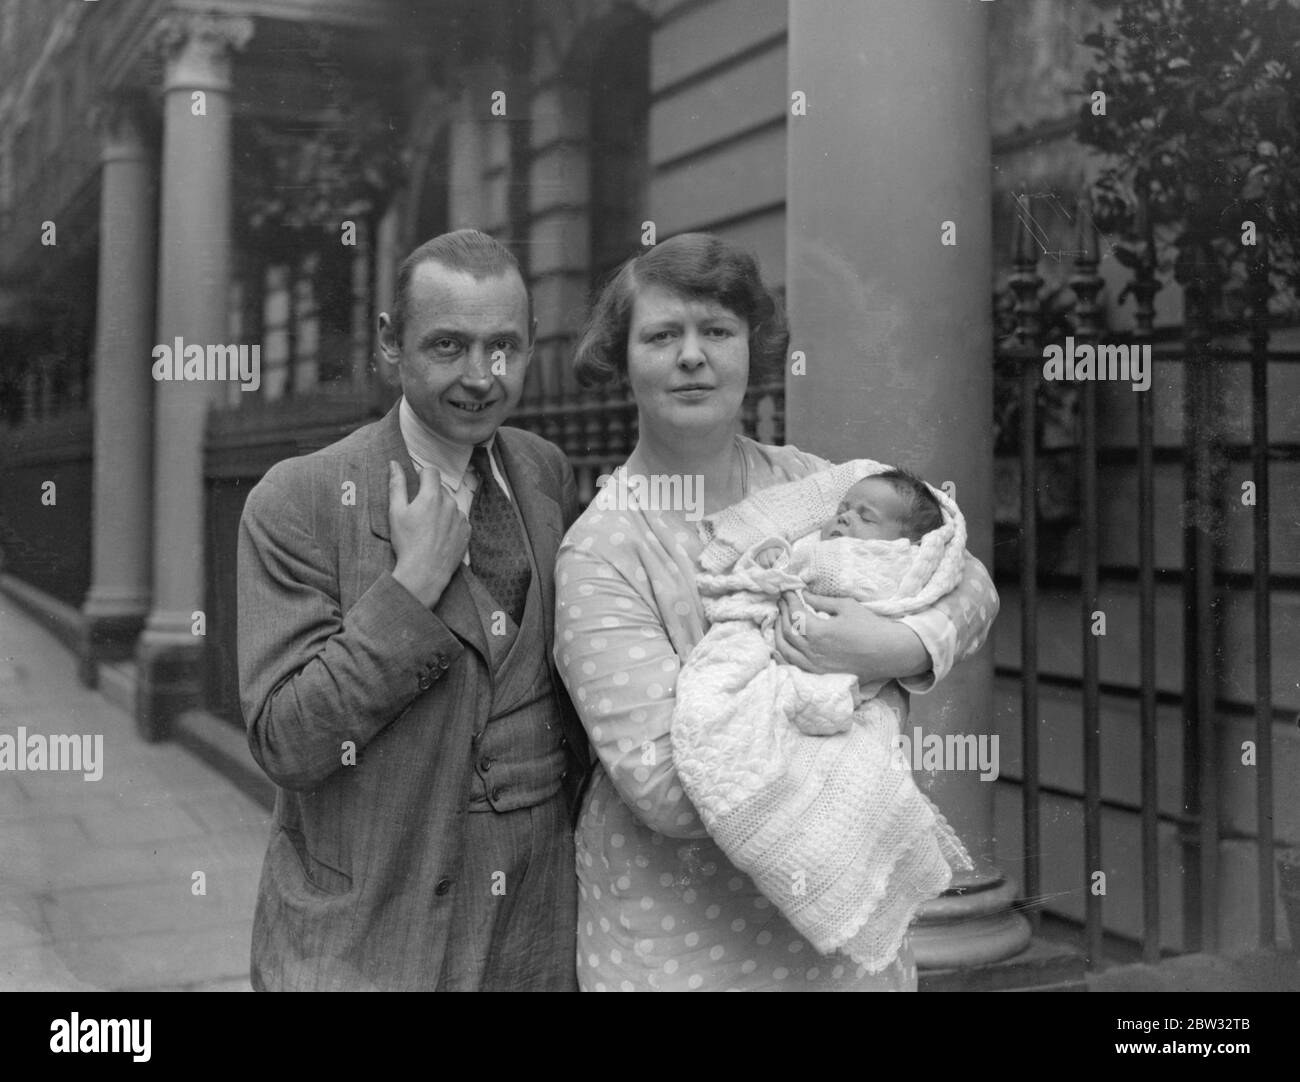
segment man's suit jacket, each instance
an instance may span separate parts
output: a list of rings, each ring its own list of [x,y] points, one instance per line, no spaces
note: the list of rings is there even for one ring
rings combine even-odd
[[[492,695],[486,635],[461,566],[431,611],[393,579],[388,507],[388,461],[402,464],[411,499],[419,487],[393,408],[386,417],[313,454],[279,462],[250,493],[241,519],[238,560],[241,701],[252,755],[279,789],[258,895],[252,946],[252,984],[263,989],[433,989],[438,982],[455,897],[471,775],[471,736],[487,723]],[[573,798],[589,758],[586,737],[552,666],[554,563],[561,537],[579,511],[572,471],[559,448],[521,429],[501,428],[495,442],[539,569],[546,614],[545,656],[561,701],[569,760],[565,791]]]

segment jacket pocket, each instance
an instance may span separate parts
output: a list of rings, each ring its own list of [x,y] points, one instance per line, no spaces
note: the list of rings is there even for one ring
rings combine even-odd
[[[307,847],[305,835],[301,831],[282,824],[278,827],[297,858],[305,880],[309,885],[326,894],[342,895],[352,890],[352,877],[346,873],[313,855]]]

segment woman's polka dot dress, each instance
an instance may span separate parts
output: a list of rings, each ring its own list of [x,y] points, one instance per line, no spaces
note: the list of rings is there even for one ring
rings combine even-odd
[[[707,836],[673,769],[670,738],[676,672],[707,628],[693,579],[701,545],[692,523],[672,511],[610,509],[597,501],[577,520],[562,545],[557,564],[556,660],[600,763],[582,808],[575,842],[579,888],[578,977],[583,991],[700,990],[914,991],[917,975],[907,940],[894,964],[872,975],[843,955],[820,956]],[[903,620],[922,638],[936,666],[925,679],[904,682],[911,690],[926,691],[957,660],[979,647],[997,609],[997,597],[983,567],[972,560],[961,586],[932,609]],[[804,477],[829,463],[789,447],[770,447],[741,439],[751,490]],[[630,504],[607,486],[614,508]],[[624,484],[619,472],[608,485]]]

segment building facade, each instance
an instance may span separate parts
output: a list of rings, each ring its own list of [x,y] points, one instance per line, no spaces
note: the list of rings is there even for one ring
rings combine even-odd
[[[46,616],[79,654],[84,679],[129,704],[143,739],[166,739],[177,727],[240,727],[235,660],[235,533],[245,494],[275,460],[316,449],[383,413],[398,393],[373,366],[374,318],[391,303],[396,263],[423,238],[473,225],[514,246],[534,295],[540,338],[516,421],[559,444],[572,460],[584,499],[635,443],[635,409],[622,392],[582,392],[566,361],[593,291],[615,266],[650,242],[687,230],[708,230],[748,246],[786,297],[805,368],[751,394],[745,421],[751,434],[834,457],[891,456],[957,488],[977,555],[993,567],[1002,467],[994,458],[993,270],[1010,269],[1016,193],[1028,182],[1078,188],[1089,161],[1070,141],[1070,77],[1079,65],[1071,5],[1044,1],[1023,7],[910,0],[834,5],[788,0],[452,0],[416,5],[395,0],[121,0],[113,4],[0,0],[0,424],[0,545],[5,590]],[[980,858],[977,874],[929,912],[918,934],[918,958],[934,972],[1031,987],[1077,980],[1077,955],[1039,941],[1013,907],[1022,883],[1021,778],[1008,756],[994,786],[967,774],[926,783]],[[1057,679],[1044,723],[1061,736],[1041,753],[1057,784],[1042,808],[1061,841],[1043,849],[1042,908],[1069,920],[1083,917],[1082,854],[1070,828],[1086,798],[1068,736],[1083,677],[1078,653],[1065,646],[1044,662]],[[1020,720],[1015,570],[998,577],[1006,599],[993,651],[960,667],[941,691],[914,704],[918,724],[1012,739]],[[1125,695],[1117,690],[1105,716],[1112,734],[1103,768],[1105,866],[1142,893],[1124,748]],[[156,348],[258,347],[258,378],[155,379]],[[1104,927],[1120,943],[1143,939],[1131,899],[1108,908]],[[1278,839],[1300,844],[1294,789],[1278,783]],[[1257,903],[1223,879],[1217,912],[1224,928]],[[1227,863],[1248,861],[1248,826],[1237,822],[1221,842]],[[1167,950],[1188,949],[1175,903],[1157,935]],[[1117,688],[1142,685],[1143,677],[1118,657],[1106,677]],[[1294,674],[1278,675],[1277,708],[1297,708]],[[1277,653],[1282,654],[1295,594],[1281,595]],[[1228,778],[1220,795],[1232,812],[1252,798]],[[1171,879],[1181,844],[1171,827],[1161,852]],[[1163,292],[1159,321],[1182,320],[1176,292]],[[1123,524],[1132,502],[1107,505],[1107,520]],[[1122,403],[1101,414],[1119,432]]]

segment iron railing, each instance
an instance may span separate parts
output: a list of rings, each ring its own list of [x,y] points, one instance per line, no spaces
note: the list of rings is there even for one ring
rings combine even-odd
[[[1079,572],[1066,580],[1077,595],[1082,627],[1077,677],[1050,681],[1077,691],[1083,766],[1084,942],[1090,966],[1101,964],[1105,938],[1104,893],[1089,888],[1103,864],[1103,808],[1134,811],[1141,816],[1142,954],[1149,963],[1161,955],[1160,821],[1176,823],[1184,851],[1184,950],[1215,950],[1218,939],[1220,799],[1224,777],[1218,757],[1216,716],[1242,709],[1219,698],[1221,594],[1241,581],[1219,565],[1219,539],[1223,532],[1223,470],[1230,458],[1249,458],[1255,490],[1253,533],[1254,678],[1259,944],[1275,946],[1271,631],[1268,472],[1270,462],[1300,460],[1300,447],[1270,445],[1267,415],[1267,366],[1300,360],[1300,354],[1269,350],[1267,253],[1261,245],[1253,267],[1246,350],[1232,343],[1241,328],[1211,318],[1213,299],[1192,289],[1185,290],[1185,324],[1175,335],[1156,331],[1154,298],[1159,289],[1149,225],[1140,209],[1138,222],[1148,241],[1129,288],[1135,300],[1134,326],[1119,336],[1103,326],[1097,230],[1082,204],[1070,284],[1074,294],[1073,331],[1076,343],[1152,346],[1153,366],[1183,366],[1182,445],[1175,453],[1183,471],[1183,567],[1156,566],[1156,382],[1137,395],[1133,444],[1099,452],[1097,386],[1089,380],[1078,385],[1076,525]],[[1020,602],[1020,669],[1000,672],[1019,679],[1023,759],[1021,782],[1025,896],[1036,926],[1044,890],[1042,870],[1042,797],[1067,793],[1043,784],[1040,761],[1040,592],[1046,583],[1058,589],[1062,579],[1040,567],[1040,506],[1044,488],[1039,400],[1046,339],[1040,293],[1044,284],[1025,198],[1021,196],[1009,286],[1015,298],[1015,333],[996,350],[998,369],[1018,384],[1020,489],[1019,558],[1015,586]],[[1103,579],[1125,580],[1127,569],[1102,566],[1099,465],[1118,462],[1137,471],[1137,688],[1101,683],[1098,660],[1100,641],[1093,627]],[[1179,700],[1185,715],[1182,810],[1162,814],[1158,792],[1157,707],[1172,697],[1157,687],[1157,587],[1182,585],[1183,679]],[[1140,733],[1140,807],[1102,798],[1101,696],[1118,693],[1136,698]],[[1251,422],[1248,455],[1223,439],[1222,374],[1237,363],[1251,366]]]

